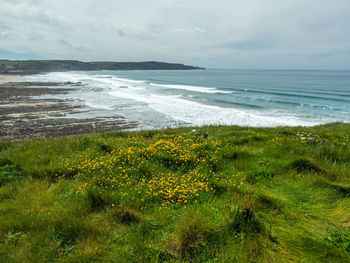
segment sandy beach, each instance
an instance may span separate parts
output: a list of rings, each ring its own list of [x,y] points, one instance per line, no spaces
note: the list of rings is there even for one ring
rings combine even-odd
[[[20,76],[18,75],[14,75],[0,74],[0,84],[3,84],[9,82],[20,81]]]
[[[41,95],[58,94],[65,94],[73,90],[75,87],[82,86],[82,83],[41,82],[27,82],[21,81],[21,77],[16,75],[0,75],[0,141],[14,141],[24,139],[45,138],[65,136],[71,136],[111,130],[118,130],[134,128],[138,124],[127,121],[122,116],[111,116],[108,118],[99,118],[77,119],[71,117],[67,117],[67,115],[89,110],[85,107],[67,99],[54,99],[42,98]]]

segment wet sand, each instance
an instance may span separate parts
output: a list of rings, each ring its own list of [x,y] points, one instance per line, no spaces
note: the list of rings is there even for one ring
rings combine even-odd
[[[63,94],[68,93],[74,89],[83,86],[81,82],[74,83],[68,82],[64,83],[58,82],[23,82],[19,76],[5,75],[0,75],[0,141],[14,141],[24,139],[44,138],[79,135],[112,130],[121,130],[134,128],[138,127],[136,123],[127,121],[126,119],[120,116],[111,116],[107,118],[98,118],[82,119],[68,118],[67,115],[89,110],[87,108],[77,103],[77,101],[56,99],[51,99],[41,98],[40,95],[55,94]]]

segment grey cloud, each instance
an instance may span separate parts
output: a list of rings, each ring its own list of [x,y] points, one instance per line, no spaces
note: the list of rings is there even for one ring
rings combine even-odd
[[[75,44],[64,39],[59,39],[57,42],[70,49],[72,49],[76,51],[83,52],[89,49],[90,47],[89,45],[85,44],[86,45],[82,44]]]
[[[153,35],[147,32],[143,32],[141,31],[137,32],[130,30],[123,29],[119,29],[117,30],[116,31],[118,36],[122,38],[125,37],[134,39],[143,41],[144,40],[149,40],[153,39]]]
[[[350,26],[350,5],[348,0],[331,1],[327,0],[244,0],[220,0],[216,1],[206,0],[131,0],[127,1],[115,0],[73,0],[69,1],[49,0],[0,0],[0,49],[23,54],[35,54],[42,58],[57,58],[91,60],[132,61],[157,60],[179,62],[209,67],[250,68],[303,68],[307,67],[350,68],[349,54],[345,51],[350,49],[350,37],[348,33]]]
[[[62,16],[55,14],[54,10],[52,10],[24,2],[9,2],[7,3],[3,3],[0,10],[0,15],[4,20],[20,21],[32,23],[35,22],[43,24],[51,24],[57,26],[63,25],[66,23],[66,19]]]
[[[8,32],[4,29],[1,28],[1,25],[0,28],[0,38],[6,38],[4,37],[8,38]]]
[[[174,29],[175,32],[193,33],[205,33],[206,31],[206,30],[196,27],[192,28],[185,29],[181,28]]]

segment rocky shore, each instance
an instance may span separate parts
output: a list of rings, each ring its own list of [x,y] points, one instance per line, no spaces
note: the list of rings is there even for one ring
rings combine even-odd
[[[75,83],[67,82],[21,82],[12,76],[0,75],[0,141],[11,141],[24,139],[45,138],[65,136],[71,136],[111,130],[118,130],[136,128],[137,124],[126,120],[120,116],[111,116],[107,118],[94,118],[82,119],[67,117],[68,113],[70,115],[88,110],[87,108],[75,101],[64,99],[50,99],[41,97],[42,95],[59,94],[64,94],[71,91],[76,87],[84,85],[79,82]]]

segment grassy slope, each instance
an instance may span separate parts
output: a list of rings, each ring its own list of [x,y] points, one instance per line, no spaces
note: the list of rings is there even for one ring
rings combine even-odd
[[[66,138],[15,143],[0,143],[0,262],[221,262],[350,262],[350,124],[333,124],[311,128],[287,128],[259,129],[235,127],[204,127],[195,133],[186,128],[131,133],[113,132],[76,138]]]

